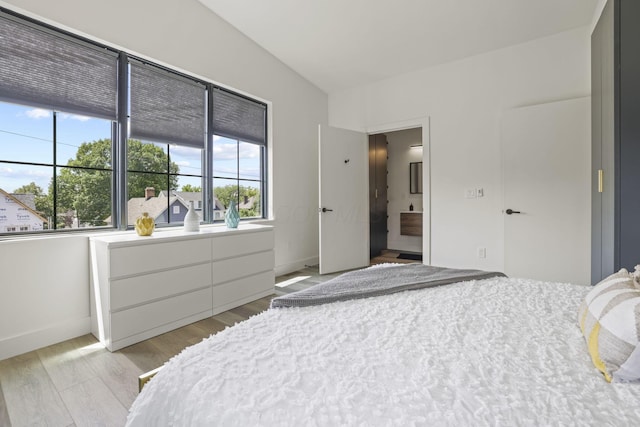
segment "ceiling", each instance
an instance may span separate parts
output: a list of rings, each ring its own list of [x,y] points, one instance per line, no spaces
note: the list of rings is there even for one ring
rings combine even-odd
[[[494,50],[590,24],[598,0],[198,0],[203,4],[283,62],[327,93],[365,84],[435,65]]]

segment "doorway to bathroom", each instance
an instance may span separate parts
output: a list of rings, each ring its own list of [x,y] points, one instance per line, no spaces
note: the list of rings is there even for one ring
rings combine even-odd
[[[369,196],[370,218],[370,256],[372,264],[387,262],[423,262],[424,185],[423,168],[423,128],[418,127],[409,129],[369,134]]]

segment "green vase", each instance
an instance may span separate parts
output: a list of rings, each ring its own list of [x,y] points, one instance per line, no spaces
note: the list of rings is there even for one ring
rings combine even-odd
[[[229,205],[225,214],[225,223],[228,228],[234,229],[238,227],[240,216],[237,209],[235,201],[232,200]]]

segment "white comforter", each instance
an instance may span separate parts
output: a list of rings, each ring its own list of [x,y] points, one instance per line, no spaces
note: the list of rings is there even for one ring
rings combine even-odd
[[[589,287],[515,279],[498,278],[307,308],[271,309],[188,348],[174,358],[147,385],[132,406],[128,423],[137,426],[421,426],[526,426],[559,425],[627,426],[640,425],[640,384],[608,384],[591,363],[576,321],[578,305]]]

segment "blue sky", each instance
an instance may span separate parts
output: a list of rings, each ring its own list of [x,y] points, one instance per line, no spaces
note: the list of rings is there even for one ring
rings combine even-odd
[[[39,166],[8,164],[1,161],[16,161],[51,164],[53,160],[53,113],[47,110],[4,103],[0,103],[0,189],[10,192],[33,181],[47,193],[52,176],[52,168]],[[101,139],[111,138],[111,121],[63,113],[57,113],[57,156],[59,164],[65,164],[70,159],[74,158],[78,147],[83,143]],[[236,178],[238,166],[237,161],[238,151],[235,140],[214,137],[214,176]],[[252,144],[240,143],[239,150],[240,164],[240,178],[260,179],[260,148]],[[201,166],[201,150],[178,146],[170,146],[172,159],[180,168],[180,173],[193,174],[200,174]],[[201,186],[200,178],[179,177],[179,188],[186,184]],[[225,185],[231,182],[216,179],[213,185]],[[242,181],[241,185],[256,186],[254,182]],[[165,150],[167,145],[159,144]]]

